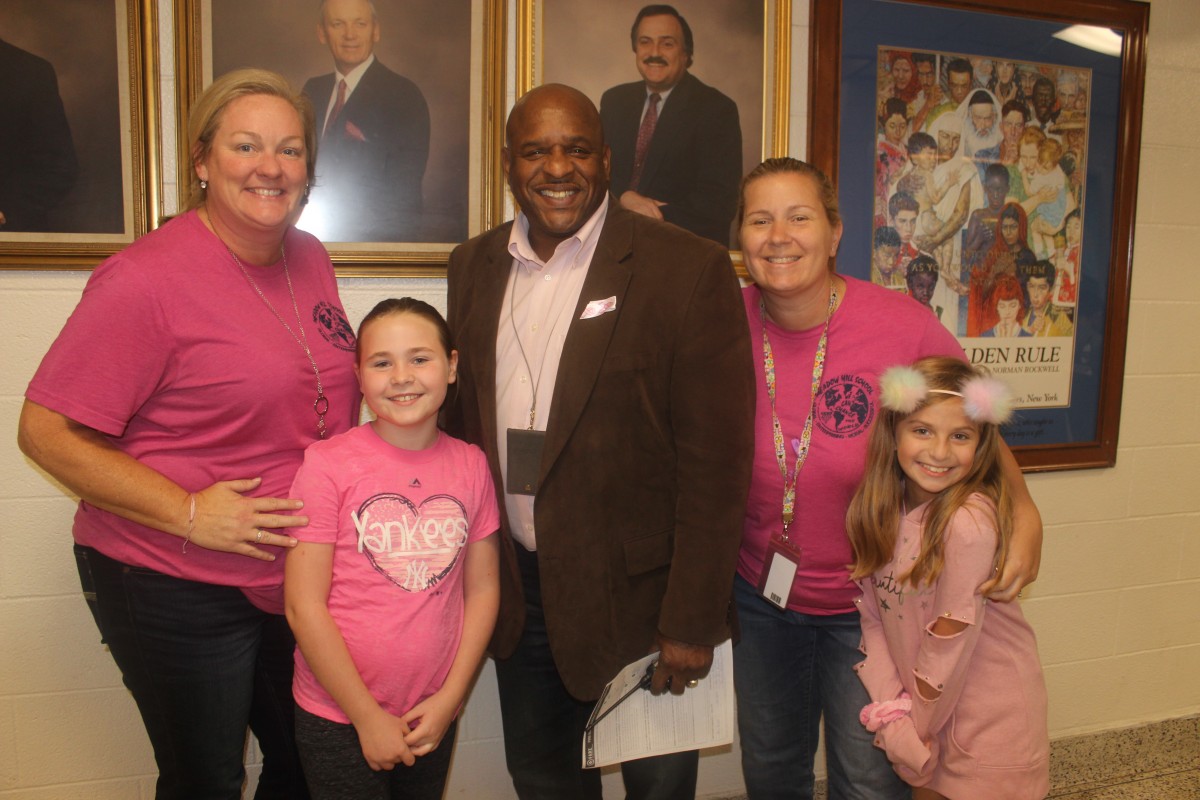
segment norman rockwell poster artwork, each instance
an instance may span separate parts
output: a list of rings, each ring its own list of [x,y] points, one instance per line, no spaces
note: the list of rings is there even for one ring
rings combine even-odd
[[[972,363],[982,364],[1013,387],[1023,408],[1069,407],[1077,309],[1089,299],[1078,294],[1085,188],[1090,70],[949,52],[928,52],[882,47],[878,48],[871,278],[876,284],[907,293],[926,306],[959,339]]]

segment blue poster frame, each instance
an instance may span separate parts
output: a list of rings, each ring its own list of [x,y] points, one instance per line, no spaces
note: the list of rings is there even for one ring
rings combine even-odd
[[[960,53],[1092,70],[1090,97],[1080,294],[1092,299],[1078,316],[1068,407],[1019,410],[1004,435],[1026,471],[1103,467],[1115,464],[1127,324],[1143,92],[1148,5],[1130,0],[1061,0],[1053,4],[1027,0],[812,0],[810,58],[809,159],[836,181],[845,231],[838,259],[838,272],[870,280],[878,48]],[[1123,40],[1120,56],[1106,55],[1058,39],[1052,35],[1075,23],[1113,29]]]

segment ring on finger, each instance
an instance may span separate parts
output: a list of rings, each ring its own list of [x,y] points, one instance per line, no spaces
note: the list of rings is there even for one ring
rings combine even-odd
[[[263,538],[264,532],[262,529],[257,529],[255,540],[255,544],[261,544]]]

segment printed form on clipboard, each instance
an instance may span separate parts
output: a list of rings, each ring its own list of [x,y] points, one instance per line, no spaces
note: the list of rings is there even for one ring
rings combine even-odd
[[[649,692],[649,676],[658,654],[653,653],[626,666],[605,688],[587,724],[582,744],[582,767],[592,768],[650,756],[730,744],[734,733],[734,699],[731,640],[714,648],[713,662],[708,675],[696,686],[677,696],[668,692],[655,696]]]

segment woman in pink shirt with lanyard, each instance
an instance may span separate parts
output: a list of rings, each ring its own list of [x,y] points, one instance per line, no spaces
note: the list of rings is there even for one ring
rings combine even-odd
[[[812,798],[819,725],[824,718],[830,794],[833,798],[908,798],[908,790],[860,723],[859,712],[869,700],[852,666],[861,660],[859,619],[854,600],[861,593],[848,574],[853,557],[843,522],[850,499],[863,474],[868,427],[878,410],[878,377],[885,368],[929,355],[964,356],[956,340],[925,307],[903,295],[833,271],[831,264],[843,232],[835,193],[828,179],[813,166],[787,157],[766,160],[744,179],[739,211],[740,233],[746,265],[754,283],[743,290],[759,378],[754,465],[735,590],[742,639],[733,650],[743,768],[749,798]],[[1017,502],[1016,531],[1008,559],[998,577],[981,588],[994,599],[1010,600],[1037,575],[1042,525],[1014,459],[1004,448],[1005,469]]]

